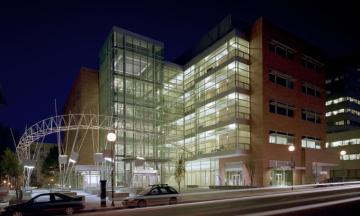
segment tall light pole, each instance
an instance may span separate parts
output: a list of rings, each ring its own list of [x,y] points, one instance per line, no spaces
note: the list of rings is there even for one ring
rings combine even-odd
[[[344,183],[345,176],[345,172],[344,161],[344,155],[346,155],[346,151],[345,150],[341,150],[340,153],[340,157],[342,158],[339,158],[343,161],[341,161],[342,165],[343,175],[342,179]]]
[[[113,132],[109,132],[107,135],[107,141],[110,142],[111,146],[112,161],[111,178],[112,195],[112,199],[111,206],[115,206],[114,201],[114,176],[115,164],[115,160],[114,147],[116,139],[116,134]]]
[[[294,179],[294,174],[295,162],[293,156],[293,152],[295,151],[295,147],[294,145],[290,145],[288,148],[289,153],[290,151],[291,157],[291,162],[292,178],[292,189],[293,191]]]

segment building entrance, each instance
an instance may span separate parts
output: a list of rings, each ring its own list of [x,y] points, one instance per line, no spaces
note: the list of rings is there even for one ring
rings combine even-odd
[[[292,174],[293,174],[291,170],[272,170],[271,175],[271,185],[274,186],[287,186],[292,184]]]
[[[157,173],[157,170],[149,169],[135,169],[133,175],[133,179],[132,186],[135,187],[146,187],[150,185],[158,184],[159,182],[159,177]]]
[[[235,162],[233,163],[229,163],[225,164],[224,168],[225,170],[225,185],[234,186],[240,186],[244,185],[243,177],[242,162]]]
[[[227,171],[226,174],[226,185],[234,186],[238,186],[243,185],[242,178],[243,180],[243,176],[242,171]]]

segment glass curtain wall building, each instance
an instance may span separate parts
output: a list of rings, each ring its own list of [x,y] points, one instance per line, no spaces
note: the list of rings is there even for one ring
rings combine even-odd
[[[100,53],[100,113],[106,115],[113,115],[119,118],[119,122],[114,122],[116,129],[117,139],[115,144],[116,180],[116,185],[121,186],[128,186],[139,187],[160,182],[161,161],[167,160],[161,152],[163,142],[161,140],[163,130],[162,126],[163,114],[160,106],[162,101],[163,69],[164,65],[163,56],[163,44],[159,42],[114,26]],[[104,149],[111,149],[110,144],[105,141],[106,139],[103,133],[100,140]],[[142,165],[137,166],[136,162],[136,157],[142,157],[146,158],[146,163]]]
[[[249,92],[250,88],[249,75],[249,42],[245,39],[238,36],[236,30],[234,30],[210,47],[198,55],[187,64],[186,63],[184,72],[185,128],[185,148],[189,150],[186,154],[187,158],[185,184],[198,186],[219,185],[221,181],[226,184],[236,184],[232,180],[231,172],[236,173],[240,178],[241,168],[225,170],[225,179],[221,179],[219,171],[219,158],[224,158],[233,156],[238,154],[237,150],[242,150],[246,151],[250,149],[250,127],[249,123],[250,109],[250,99]],[[237,186],[244,182],[242,178],[236,180]]]
[[[175,164],[176,158],[183,154],[187,159],[185,185],[214,185],[220,181],[219,172],[219,157],[234,156],[236,150],[250,150],[250,133],[249,118],[250,114],[249,49],[249,43],[246,39],[239,37],[235,29],[216,43],[191,60],[184,68],[178,65],[163,60],[163,44],[159,42],[131,32],[115,27],[104,44],[100,56],[100,114],[119,116],[120,121],[113,124],[118,128],[115,147],[116,173],[116,185],[121,186],[144,186],[150,184],[162,182],[174,182]],[[111,149],[111,144],[106,142],[105,134],[99,138],[104,150]],[[146,161],[143,166],[136,166],[136,156],[144,157]],[[244,180],[237,179],[238,184]],[[235,173],[241,172],[240,168]]]

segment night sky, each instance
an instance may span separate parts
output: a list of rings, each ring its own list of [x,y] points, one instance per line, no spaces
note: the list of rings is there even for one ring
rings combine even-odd
[[[295,34],[322,49],[325,55],[332,58],[347,55],[352,55],[360,50],[360,17],[357,5],[340,1],[341,5],[322,0],[315,3],[308,1],[239,1],[171,1],[157,2],[152,0],[144,1],[102,1],[93,4],[88,1],[59,2],[53,1],[12,1],[11,5],[5,5],[4,0],[0,4],[0,80],[8,104],[0,107],[0,124],[15,128],[21,134],[26,126],[55,114],[53,99],[57,99],[58,109],[61,110],[74,80],[82,66],[94,68],[98,68],[98,54],[101,46],[110,31],[111,27],[115,25],[129,30],[165,42],[165,58],[171,61],[193,46],[202,36],[228,14],[232,13],[249,23],[260,16],[264,16],[277,25]]]

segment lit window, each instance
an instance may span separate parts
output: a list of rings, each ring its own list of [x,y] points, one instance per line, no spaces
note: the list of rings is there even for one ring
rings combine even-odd
[[[270,130],[269,133],[269,143],[273,144],[277,144],[290,145],[294,144],[294,134]]]
[[[310,148],[317,149],[321,149],[321,139],[313,137],[303,136],[302,137],[301,144],[303,148]]]

